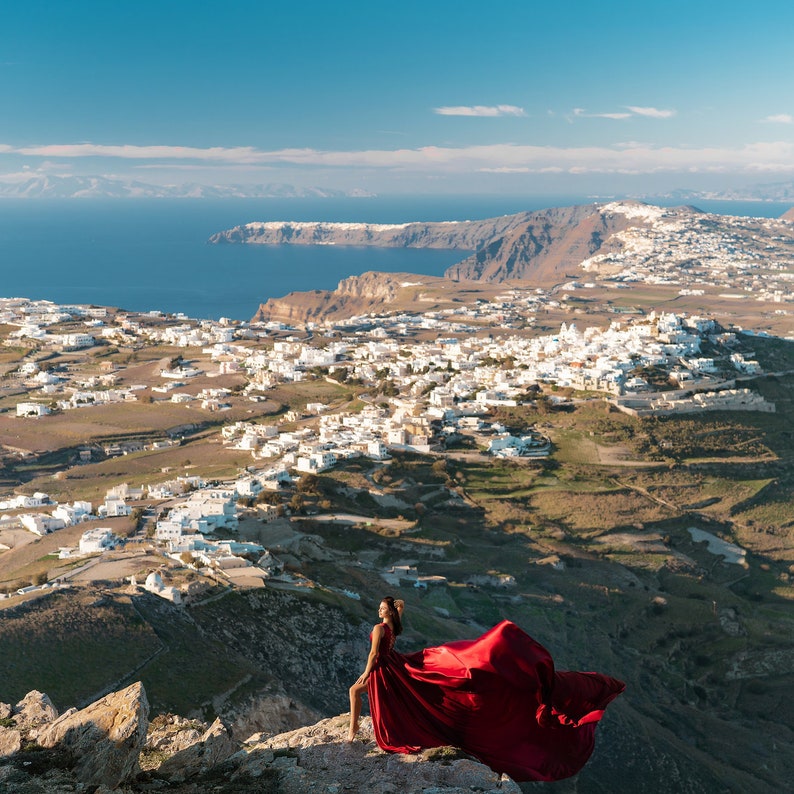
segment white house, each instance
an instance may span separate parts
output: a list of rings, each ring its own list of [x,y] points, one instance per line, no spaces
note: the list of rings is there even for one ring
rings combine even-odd
[[[248,497],[255,497],[264,489],[261,483],[257,478],[251,477],[239,478],[235,483],[235,491],[239,496]]]
[[[180,518],[170,518],[166,520],[161,520],[156,523],[155,534],[155,538],[158,540],[171,542],[178,541],[182,538],[185,526]]]
[[[46,514],[21,514],[19,518],[20,523],[27,529],[35,534],[42,536],[51,532],[62,528],[67,525],[63,520]]]
[[[297,470],[302,472],[311,473],[321,472],[331,468],[337,463],[337,457],[333,452],[327,451],[319,451],[311,453],[309,456],[301,456],[297,458],[296,465]]]
[[[50,414],[50,409],[45,405],[41,403],[27,402],[23,402],[16,405],[16,413],[17,417],[29,417],[36,418]]]
[[[68,504],[59,505],[52,513],[53,517],[64,521],[65,526],[70,526],[88,519],[91,516],[92,506],[90,502],[82,501],[76,501],[72,504]]]
[[[95,528],[86,531],[82,535],[79,542],[79,550],[81,554],[100,553],[114,547],[116,543],[116,539],[110,528]]]
[[[106,492],[106,498],[112,499],[131,500],[139,500],[143,498],[144,491],[143,487],[137,488],[132,487],[127,483],[122,483],[110,489]]]
[[[106,498],[105,503],[99,506],[97,510],[98,515],[103,518],[108,517],[113,517],[126,516],[131,514],[132,508],[121,499],[116,499]]]
[[[368,457],[378,460],[389,459],[388,447],[380,440],[375,439],[367,441],[366,449],[366,453]]]
[[[95,339],[92,335],[85,333],[74,333],[70,334],[65,334],[54,337],[61,346],[65,349],[79,349],[93,346],[95,343]]]
[[[184,524],[203,533],[211,532],[218,527],[225,526],[231,529],[236,528],[237,520],[236,496],[234,491],[219,490],[203,490],[192,494],[190,498],[173,510],[169,516],[174,521],[177,514]]]

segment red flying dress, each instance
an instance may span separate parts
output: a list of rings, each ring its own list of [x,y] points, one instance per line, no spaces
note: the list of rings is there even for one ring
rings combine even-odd
[[[385,751],[414,754],[423,748],[450,745],[459,747],[500,773],[505,772],[517,781],[553,781],[575,775],[593,753],[595,728],[609,702],[626,688],[622,681],[593,672],[556,672],[549,652],[512,622],[503,621],[477,639],[454,642],[405,655],[394,651],[394,636],[387,623],[368,682],[370,709],[376,742]]]

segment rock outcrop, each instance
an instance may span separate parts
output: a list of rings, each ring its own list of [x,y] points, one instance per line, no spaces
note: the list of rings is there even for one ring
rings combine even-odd
[[[228,730],[220,719],[216,719],[210,727],[194,742],[167,759],[158,769],[159,773],[174,781],[180,781],[204,775],[214,767],[231,757],[238,750],[238,746],[232,739]]]
[[[20,751],[22,747],[22,735],[20,731],[8,727],[0,726],[0,759],[6,757],[11,756]]]
[[[275,321],[289,324],[306,322],[319,317],[332,317],[338,313],[347,316],[360,313],[368,313],[373,305],[393,304],[399,301],[408,300],[423,286],[443,281],[443,279],[424,276],[420,277],[405,273],[390,273],[368,272],[358,276],[352,276],[340,281],[336,290],[329,291],[317,290],[291,293],[283,298],[272,298],[260,307],[253,321]]]
[[[12,713],[16,725],[22,729],[29,729],[51,721],[58,717],[58,712],[50,699],[46,694],[33,690],[14,706]]]
[[[260,741],[255,740],[246,745],[247,754],[238,767],[236,775],[256,778],[278,769],[278,791],[287,794],[302,794],[308,791],[356,791],[371,794],[431,794],[455,794],[476,791],[492,794],[520,794],[521,788],[508,776],[499,774],[455,748],[435,748],[416,755],[387,754],[376,748],[370,718],[363,718],[357,740],[347,745],[348,718],[344,715],[322,720],[316,724]]]
[[[261,794],[303,794],[310,791],[332,792],[353,791],[377,794],[462,794],[476,790],[488,794],[520,794],[521,789],[511,778],[497,773],[455,748],[436,748],[417,755],[392,755],[380,751],[374,741],[370,719],[364,717],[359,734],[352,744],[347,743],[348,715],[322,719],[318,723],[273,736],[258,733],[242,744],[233,741],[226,726],[218,719],[211,726],[171,715],[160,715],[149,724],[147,698],[140,682],[98,700],[81,711],[73,710],[34,725],[17,711],[22,723],[0,728],[0,792],[25,792],[29,794],[58,794],[83,790],[120,794],[160,790],[177,791],[181,794],[238,794],[255,791]],[[27,705],[44,702],[41,693],[32,693],[24,700]]]
[[[87,784],[105,785],[112,789],[138,772],[138,757],[146,739],[149,707],[142,684],[138,682],[118,692],[112,693],[79,711],[68,713],[34,732],[39,746],[48,749],[58,747],[71,753],[75,760],[75,771],[78,781]]]
[[[430,311],[459,306],[463,296],[471,301],[479,297],[488,300],[504,287],[475,281],[453,280],[446,278],[404,273],[367,272],[357,276],[351,276],[342,280],[335,290],[325,291],[317,290],[291,293],[281,298],[272,298],[260,305],[253,322],[280,322],[290,325],[299,325],[313,320],[346,318],[382,311],[385,305],[396,311],[415,311],[418,304],[426,311]]]

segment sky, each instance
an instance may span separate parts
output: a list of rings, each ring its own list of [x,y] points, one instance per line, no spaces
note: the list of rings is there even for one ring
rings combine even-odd
[[[731,189],[746,185],[794,181],[794,2],[784,1],[667,0],[663,3],[517,0],[396,1],[160,0],[5,0],[0,28],[0,180],[19,180],[35,175],[101,175],[160,184],[281,183],[393,194],[507,194],[656,192],[675,189]]]

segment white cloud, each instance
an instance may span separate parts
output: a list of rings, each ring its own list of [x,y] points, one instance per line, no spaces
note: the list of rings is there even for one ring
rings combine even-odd
[[[591,113],[582,108],[573,108],[572,115],[579,118],[601,118],[613,120],[624,120],[638,115],[642,116],[660,118],[667,118],[676,114],[674,110],[660,110],[653,108],[649,108],[632,106],[628,106],[627,111],[603,112]]]
[[[641,116],[660,119],[670,118],[676,115],[676,111],[671,109],[659,109],[652,107],[626,106],[632,113]]]
[[[604,118],[614,120],[623,120],[631,117],[632,113],[622,112],[586,113],[582,108],[575,108],[573,114],[575,117],[584,118]]]
[[[72,160],[76,158],[99,157],[120,161],[134,160],[137,166],[159,164],[166,168],[182,167],[194,163],[231,169],[246,167],[285,167],[349,169],[381,169],[432,176],[488,171],[499,173],[620,173],[645,174],[663,172],[794,173],[794,142],[773,142],[753,143],[737,147],[706,147],[658,146],[632,141],[606,146],[588,146],[572,147],[525,145],[502,143],[461,147],[430,146],[415,148],[352,150],[284,149],[268,151],[247,147],[215,147],[203,149],[193,147],[78,144],[55,144],[27,147],[16,147],[0,144],[0,153]]]
[[[482,106],[447,106],[434,108],[434,112],[439,115],[456,116],[481,117],[493,117],[504,116],[525,117],[526,113],[523,108],[512,105]]]
[[[484,167],[479,169],[480,172],[487,173],[498,173],[502,174],[523,173],[530,173],[531,169],[527,167],[513,167],[504,166],[500,167]]]
[[[760,120],[763,123],[773,123],[790,124],[794,124],[794,117],[790,114],[783,113],[781,114],[776,114],[770,115]]]
[[[251,147],[236,147],[232,148],[218,147],[202,148],[164,145],[158,146],[114,145],[104,145],[89,143],[61,144],[21,147],[10,147],[0,144],[0,152],[10,152],[31,156],[54,157],[107,157],[127,159],[193,159],[210,161],[239,162],[256,161],[257,151]]]

